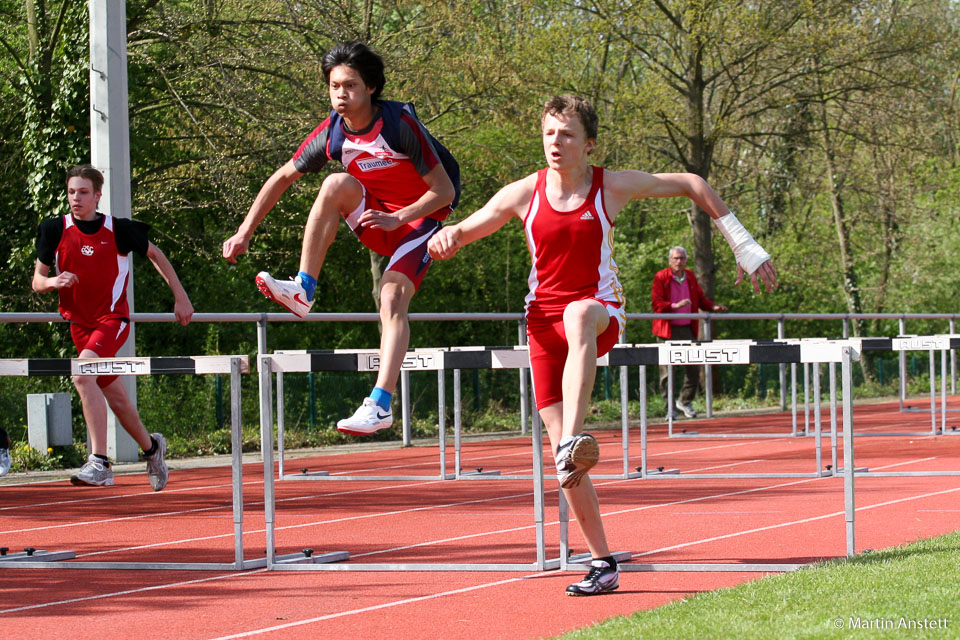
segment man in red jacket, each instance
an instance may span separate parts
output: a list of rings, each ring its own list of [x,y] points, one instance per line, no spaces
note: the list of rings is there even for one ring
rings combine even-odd
[[[669,252],[669,266],[655,274],[652,286],[652,309],[654,313],[696,313],[701,310],[713,312],[726,312],[728,307],[716,304],[704,295],[693,272],[686,268],[687,254],[683,246],[675,246]],[[659,319],[653,321],[652,331],[660,342],[667,340],[698,340],[698,322],[689,318]],[[699,381],[699,367],[686,366],[684,383],[674,405],[689,418],[698,416],[691,403],[696,394]],[[668,383],[668,367],[660,366],[660,390],[666,404]],[[677,418],[676,409],[668,407],[668,413]]]

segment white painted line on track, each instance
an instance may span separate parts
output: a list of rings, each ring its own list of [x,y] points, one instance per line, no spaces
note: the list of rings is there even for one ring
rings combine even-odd
[[[226,484],[210,485],[195,487],[185,487],[181,488],[167,489],[161,494],[153,491],[153,490],[105,496],[89,497],[40,503],[34,503],[0,507],[0,511],[5,511],[21,509],[30,509],[35,508],[87,503],[128,498],[132,498],[141,499],[147,496],[153,496],[168,495],[173,493],[226,488],[232,488],[232,483]],[[245,482],[244,485],[251,484],[258,484],[255,482]]]
[[[436,598],[509,583],[547,574],[536,573],[525,576],[414,598],[402,600],[375,606],[331,614],[314,618],[222,637],[216,640],[226,640],[230,638],[240,638],[350,615]],[[154,586],[112,593],[1,610],[0,614],[89,600],[100,599],[215,580],[235,578],[266,571],[264,568],[250,572],[234,573],[226,575]],[[787,483],[782,483],[740,491],[723,493],[656,505],[648,505],[639,508],[606,513],[604,517],[659,507],[726,497],[824,480],[823,478],[813,478]],[[780,528],[842,515],[842,511],[773,526],[733,533],[723,536],[688,542],[634,555],[638,557],[667,550],[693,546],[718,539],[729,538],[775,528]],[[959,487],[953,489],[912,496],[857,508],[857,512],[919,499],[960,491]],[[491,535],[499,532],[487,532],[466,537],[476,537],[482,535]],[[618,480],[602,484],[617,484],[630,481]],[[518,529],[530,529],[532,525]],[[427,542],[416,546],[425,546]]]
[[[286,629],[348,616],[371,612],[394,607],[450,596],[513,583],[544,575],[542,572],[533,574],[505,579],[437,593],[385,603],[377,605],[328,614],[312,618],[239,633],[226,636],[221,636],[211,640],[233,640]]]
[[[60,606],[74,603],[108,598],[147,592],[167,588],[190,585],[244,576],[266,572],[266,568],[239,574],[234,573],[179,582],[162,584],[115,592],[48,602],[44,603],[7,609],[0,609],[0,614],[11,613],[54,606]]]

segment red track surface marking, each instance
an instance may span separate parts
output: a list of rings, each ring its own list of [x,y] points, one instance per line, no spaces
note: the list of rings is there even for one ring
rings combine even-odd
[[[759,578],[756,573],[623,573],[618,592],[589,600],[565,597],[562,590],[580,574],[553,572],[249,572],[30,570],[0,569],[0,622],[6,639],[64,637],[81,628],[102,628],[119,638],[300,638],[311,637],[416,639],[535,638],[554,635],[614,616],[656,606],[696,592]],[[356,562],[532,562],[535,556],[531,482],[527,480],[459,481],[277,482],[277,552],[347,550]],[[841,478],[595,480],[612,547],[633,552],[637,562],[805,562],[846,553]],[[231,477],[228,467],[180,470],[174,460],[170,487],[159,494],[148,490],[144,476],[119,476],[116,487],[93,489],[71,487],[66,483],[0,485],[0,544],[16,551],[23,547],[75,550],[81,560],[232,561]],[[649,464],[681,469],[681,473],[814,471],[814,438],[789,436],[791,415],[781,414],[680,422],[683,427],[701,432],[776,432],[784,437],[728,440],[666,438],[665,424],[651,427]],[[864,478],[857,479],[857,549],[880,548],[957,530],[960,477]],[[958,470],[960,438],[920,436],[857,439],[855,464],[875,470]],[[311,457],[287,465],[344,474],[438,473],[439,457],[436,446]],[[462,465],[525,475],[533,469],[528,437],[465,444]],[[264,550],[262,465],[245,465],[245,546],[248,558],[262,557]],[[896,404],[857,407],[856,431],[926,430],[930,423],[929,413],[899,414]],[[598,430],[602,458],[597,473],[622,473],[620,431]],[[548,479],[546,496],[548,556],[559,551],[556,482]],[[632,432],[631,463],[639,466],[639,433]],[[573,522],[570,544],[577,552],[586,548]],[[829,437],[824,437],[823,464],[830,464]],[[823,411],[822,428],[829,429],[829,415]]]

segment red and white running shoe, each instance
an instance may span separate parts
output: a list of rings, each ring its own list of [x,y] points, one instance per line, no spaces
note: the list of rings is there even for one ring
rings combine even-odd
[[[295,315],[302,318],[308,313],[313,305],[313,301],[307,301],[307,295],[301,283],[299,276],[288,281],[279,281],[275,279],[267,272],[260,272],[256,277],[256,284],[263,295],[269,299],[276,302]]]

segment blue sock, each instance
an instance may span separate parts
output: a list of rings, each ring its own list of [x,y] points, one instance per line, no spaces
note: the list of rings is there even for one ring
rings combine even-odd
[[[377,403],[377,405],[386,411],[389,411],[392,397],[392,393],[388,392],[380,387],[375,387],[369,396],[373,400]]]
[[[309,274],[302,271],[297,273],[304,290],[305,290],[308,302],[313,300],[317,282],[316,279]]]

